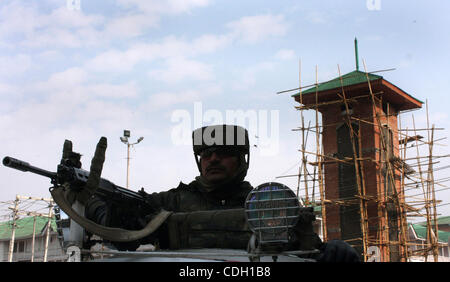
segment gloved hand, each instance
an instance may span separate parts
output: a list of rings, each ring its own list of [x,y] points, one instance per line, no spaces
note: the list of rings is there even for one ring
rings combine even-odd
[[[360,258],[356,250],[347,243],[341,240],[332,240],[323,244],[319,249],[321,253],[320,254],[317,259],[318,262],[340,262],[351,263],[360,262]]]
[[[305,207],[300,209],[299,214],[299,218],[298,222],[294,228],[295,233],[296,241],[295,249],[306,250],[312,250],[317,248],[321,245],[321,241],[317,234],[314,232],[313,223],[316,219],[313,207]]]
[[[107,146],[107,140],[105,137],[101,137],[97,145],[95,153],[91,163],[90,172],[89,177],[84,187],[71,187],[71,184],[67,183],[63,184],[66,188],[66,199],[72,204],[76,200],[84,204],[86,204],[89,199],[94,193],[98,186],[100,181],[103,165],[105,158],[105,153]],[[72,151],[72,142],[69,140],[65,140],[63,148],[63,155],[61,160],[61,164],[64,165],[77,168],[81,168],[81,164],[80,159],[81,155]]]

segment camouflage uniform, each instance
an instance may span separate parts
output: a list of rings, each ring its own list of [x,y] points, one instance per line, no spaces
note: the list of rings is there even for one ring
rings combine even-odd
[[[108,208],[106,202],[98,198],[93,198],[87,203],[86,216],[93,221],[107,226],[120,227],[135,230],[142,228],[153,215],[161,209],[175,212],[168,219],[165,224],[147,238],[138,242],[126,243],[114,243],[118,248],[131,250],[137,248],[140,244],[151,243],[163,249],[196,248],[221,248],[246,249],[251,233],[247,225],[243,208],[248,193],[253,189],[248,182],[244,181],[232,186],[227,192],[223,190],[206,190],[198,179],[188,184],[180,183],[178,187],[164,192],[145,194],[146,201],[152,208],[151,214],[141,214],[139,218],[122,213],[119,217],[110,214],[113,207]],[[311,209],[302,209],[300,220],[295,229],[296,239],[292,248],[298,249],[310,249],[319,248],[321,244],[319,237],[313,232],[312,223],[315,219]]]
[[[193,181],[187,185],[181,182],[177,188],[162,192],[149,194],[142,192],[150,209],[141,211],[123,211],[109,205],[105,199],[93,198],[86,204],[86,216],[93,221],[108,226],[136,230],[141,229],[157,213],[162,209],[173,213],[160,228],[148,237],[137,242],[127,243],[113,243],[120,249],[135,249],[142,243],[152,243],[164,248],[174,249],[185,248],[226,248],[245,249],[252,234],[247,225],[244,208],[247,195],[253,188],[248,182],[244,181],[249,165],[249,148],[248,133],[243,127],[224,125],[218,125],[197,129],[193,133],[194,152],[198,168],[201,174],[201,168],[199,156],[205,149],[227,145],[230,150],[239,150],[239,166],[234,176],[219,184],[211,184],[201,175]],[[312,249],[321,247],[321,242],[318,236],[313,232],[312,223],[315,219],[311,209],[302,209],[300,213],[300,219],[294,231],[292,249]],[[205,130],[212,132],[211,139],[223,134],[214,141],[219,140],[221,144],[212,145],[203,139]],[[224,144],[230,140],[232,140],[234,145]],[[244,142],[239,144],[238,138]]]

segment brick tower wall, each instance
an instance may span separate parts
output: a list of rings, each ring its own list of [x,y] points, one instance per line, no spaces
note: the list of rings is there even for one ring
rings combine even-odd
[[[373,109],[372,101],[369,99],[359,99],[358,102],[352,105],[352,117],[357,118],[352,121],[353,127],[358,128],[361,144],[362,158],[367,159],[362,164],[362,170],[364,178],[364,186],[366,199],[371,199],[367,202],[367,209],[369,245],[378,245],[377,242],[385,242],[390,239],[386,228],[387,224],[386,215],[378,203],[386,201],[385,194],[385,188],[384,178],[380,171],[383,165],[379,162],[381,159],[381,148],[380,129],[378,126]],[[338,149],[337,132],[338,128],[346,124],[346,115],[342,113],[341,104],[333,104],[331,105],[323,106],[319,109],[322,115],[323,130],[322,133],[322,141],[325,158],[324,168],[325,178],[325,199],[332,201],[326,207],[326,220],[328,240],[335,239],[342,239],[341,232],[341,224],[340,211],[339,198],[339,162],[335,160],[338,156]],[[376,105],[376,110],[379,115],[381,124],[388,124],[392,132],[392,137],[393,151],[395,156],[399,156],[397,125],[397,117],[394,110],[391,106],[391,114],[387,119],[383,110],[383,105]],[[383,261],[387,261],[391,260],[388,250],[380,245]],[[395,185],[398,190],[401,184],[398,176]],[[399,220],[396,226],[400,226]],[[352,240],[348,242],[352,245]],[[360,149],[358,145],[358,154]]]

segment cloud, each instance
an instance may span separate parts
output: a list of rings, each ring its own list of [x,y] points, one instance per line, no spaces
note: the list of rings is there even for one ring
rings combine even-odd
[[[69,9],[64,5],[60,5],[49,11],[41,11],[36,3],[29,3],[25,5],[20,1],[13,1],[0,8],[0,37],[3,46],[8,46],[13,49],[16,45],[32,48],[50,47],[55,48],[75,48],[95,46],[105,46],[113,40],[136,37],[144,34],[150,29],[159,26],[161,17],[167,15],[177,15],[191,12],[193,9],[209,5],[209,0],[177,0],[161,1],[119,0],[119,6],[127,8],[124,13],[123,10],[113,17],[108,17],[98,14],[86,14],[83,9],[77,10]],[[222,35],[209,35],[201,36],[191,43],[204,50],[215,50],[235,40],[252,43],[274,36],[281,36],[285,34],[288,26],[285,21],[283,16],[270,14],[245,17],[227,24],[230,32]]]
[[[247,90],[255,85],[257,80],[257,76],[262,73],[272,70],[275,66],[275,63],[270,61],[264,61],[255,65],[247,67],[243,69],[236,72],[236,74],[238,77],[232,87],[237,90]]]
[[[118,0],[119,6],[130,8],[125,13],[121,11],[117,16],[111,18],[98,14],[87,14],[81,9],[68,9],[65,3],[51,3],[58,7],[45,12],[39,9],[39,5],[35,3],[24,3],[20,1],[13,1],[0,8],[0,39],[3,39],[2,45],[12,47],[18,45],[35,48],[48,47],[62,47],[77,48],[87,46],[105,45],[112,40],[135,37],[141,35],[151,28],[157,27],[163,15],[176,15],[189,12],[196,7],[203,7],[209,4],[209,0],[186,0],[152,1]],[[7,42],[11,42],[8,46]]]
[[[150,28],[158,27],[162,16],[167,15],[176,15],[189,12],[196,7],[203,7],[209,4],[209,0],[148,0],[144,1],[138,0],[118,0],[117,4],[122,7],[127,9],[126,14],[113,19],[107,22],[105,26],[105,32],[108,37],[130,38],[141,35]]]
[[[6,99],[6,95],[9,95],[13,94],[13,93],[18,91],[19,89],[18,87],[10,84],[0,82],[0,98],[1,97]],[[1,95],[6,94],[4,97],[1,96]]]
[[[0,59],[0,77],[9,77],[18,75],[22,74],[30,69],[32,65],[32,60],[30,56],[26,54],[16,54],[18,55],[6,56],[1,56]]]
[[[74,132],[82,136],[100,134],[95,132],[109,133],[117,131],[117,127],[123,127],[129,124],[140,124],[135,113],[134,107],[129,105],[127,100],[107,99],[132,95],[133,84],[117,85],[95,84],[86,86],[82,85],[60,89],[54,89],[47,94],[36,99],[31,98],[33,93],[26,93],[31,97],[24,101],[18,102],[14,108],[10,107],[7,112],[0,113],[0,129],[8,133],[12,140],[20,140],[27,139],[30,143],[44,132],[47,136],[58,133],[60,138]],[[9,148],[13,149],[16,144],[8,143]],[[48,85],[48,89],[53,88]]]
[[[24,5],[18,1],[14,1],[0,8],[0,36],[5,37],[13,35],[18,33],[25,34],[33,33],[36,29],[44,26],[46,21],[43,18],[37,11],[36,7],[32,5]]]
[[[100,38],[98,28],[101,27],[105,20],[101,15],[87,15],[80,11],[69,10],[63,5],[46,13],[40,12],[36,3],[28,3],[25,5],[20,1],[12,1],[12,2],[0,8],[0,39],[6,42],[14,42],[15,45],[30,47],[58,46],[59,47],[78,47],[93,44],[99,44]]]
[[[84,64],[87,69],[99,72],[126,72],[130,71],[139,63],[147,63],[159,59],[167,59],[169,67],[176,63],[174,58],[185,58],[213,52],[220,48],[225,46],[230,42],[230,38],[226,36],[207,35],[203,35],[190,41],[170,36],[164,38],[158,42],[150,43],[144,43],[134,44],[125,50],[111,49],[97,55]],[[189,65],[197,69],[206,69],[198,64],[196,66]],[[185,59],[187,63],[192,62],[187,59]]]
[[[149,108],[158,109],[163,108],[167,108],[168,106],[172,106],[176,104],[179,104],[191,101],[201,100],[201,92],[194,90],[186,90],[178,92],[162,92],[151,95],[148,101],[147,105],[151,107],[147,107]]]
[[[306,15],[306,19],[310,22],[314,24],[324,24],[328,22],[328,20],[326,16],[323,12],[311,11]]]
[[[65,100],[75,106],[83,102],[87,102],[93,99],[105,99],[105,98],[117,100],[117,99],[134,98],[138,97],[139,93],[136,81],[130,81],[123,83],[113,83],[103,82],[89,78],[93,75],[88,71],[79,67],[73,67],[60,72],[51,74],[46,81],[40,81],[23,88],[25,92],[33,92],[43,94],[43,97],[47,97],[58,96],[59,102],[64,103]]]
[[[87,61],[84,65],[87,69],[94,71],[101,72],[126,72],[131,71],[138,62],[148,59],[148,54],[141,52],[138,50],[132,48],[126,51],[114,50],[109,50],[104,52],[97,55],[93,58]]]
[[[132,70],[137,63],[147,63],[157,59],[161,59],[179,55],[189,53],[192,48],[190,43],[171,36],[164,38],[161,42],[153,43],[141,43],[130,46],[127,50],[122,50],[112,49],[99,54],[85,63],[86,68],[94,71],[103,72],[127,72]]]
[[[111,38],[117,37],[120,38],[128,38],[138,36],[143,34],[147,29],[152,28],[158,26],[159,19],[155,17],[148,16],[144,14],[130,14],[114,18],[107,23],[105,27],[105,31],[106,37]]]
[[[10,112],[16,108],[17,106],[18,101],[22,99],[23,97],[23,91],[21,87],[13,84],[0,82],[0,113],[6,113]]]
[[[190,89],[172,92],[161,92],[151,95],[146,103],[141,107],[147,111],[150,109],[158,110],[162,108],[167,108],[175,105],[184,104],[193,104],[194,102],[203,100],[207,97],[217,95],[222,92],[222,87],[215,85],[207,85],[194,89]]]
[[[245,17],[225,25],[231,30],[223,34],[206,34],[190,40],[173,36],[167,36],[158,42],[134,44],[125,50],[111,49],[97,55],[84,64],[88,69],[100,72],[127,72],[132,70],[136,64],[144,62],[148,63],[154,60],[161,59],[166,59],[168,70],[156,70],[152,72],[161,78],[159,79],[167,81],[176,80],[190,76],[210,79],[208,69],[209,67],[203,64],[197,63],[188,58],[200,55],[214,52],[221,48],[228,46],[234,42],[241,41],[248,43],[253,43],[274,36],[281,36],[285,34],[288,26],[285,22],[283,16],[264,15]],[[180,64],[176,67],[176,63],[174,58],[186,58],[184,63],[188,63],[184,67]],[[282,55],[280,52],[279,56],[289,56],[287,49]],[[194,72],[191,75],[185,71],[189,69]],[[183,68],[177,71],[177,67]],[[169,74],[170,70],[174,74]]]
[[[215,51],[220,48],[224,47],[232,43],[233,38],[230,34],[216,35],[210,34],[206,34],[197,38],[192,41],[192,45],[193,47],[191,52],[196,53],[210,53]]]
[[[122,6],[128,8],[132,7],[137,8],[139,12],[146,14],[151,14],[155,15],[162,14],[176,14],[188,12],[197,7],[204,7],[209,4],[209,0],[148,0],[144,1],[138,0],[117,0],[117,3]]]
[[[94,14],[87,15],[80,10],[69,10],[66,6],[62,6],[53,10],[52,10],[50,14],[41,16],[42,23],[41,24],[45,26],[57,26],[71,28],[80,28],[87,27],[100,26],[105,23],[105,19],[103,16]]]
[[[288,24],[284,21],[284,16],[280,15],[269,15],[262,15],[242,17],[241,19],[231,22],[226,25],[231,31],[232,34],[239,40],[248,43],[254,43],[258,41],[263,40],[269,37],[276,36],[282,36],[286,34],[288,28]]]
[[[295,51],[294,51],[290,49],[281,49],[275,54],[275,58],[281,60],[290,60],[295,58],[296,56]]]
[[[83,69],[79,67],[73,67],[64,71],[57,73],[52,74],[48,80],[46,84],[52,87],[53,88],[60,88],[62,89],[75,86],[78,86],[85,82],[88,76],[87,72]]]
[[[85,87],[87,92],[92,96],[108,98],[128,98],[137,97],[138,93],[137,86],[135,82],[131,82],[124,84],[109,84],[105,83],[95,84],[89,85]]]
[[[212,66],[196,61],[188,59],[181,57],[170,57],[166,62],[166,68],[162,69],[154,70],[149,72],[149,77],[161,80],[167,83],[176,83],[187,79],[192,80],[204,81],[213,79],[214,76]]]
[[[37,60],[42,60],[48,62],[55,62],[59,60],[63,60],[64,56],[64,53],[60,51],[54,50],[46,50],[42,52],[35,55],[35,58],[39,59]]]

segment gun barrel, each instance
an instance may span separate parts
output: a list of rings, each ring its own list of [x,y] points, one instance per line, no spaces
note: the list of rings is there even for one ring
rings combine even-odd
[[[48,177],[52,179],[56,179],[57,174],[55,172],[51,172],[37,167],[32,166],[28,163],[8,156],[7,156],[3,158],[3,165],[22,171],[26,172],[30,172],[41,175],[42,176]]]

